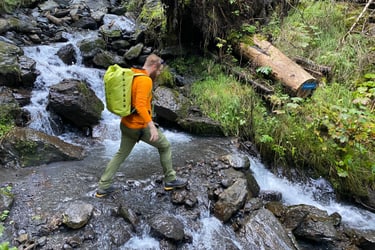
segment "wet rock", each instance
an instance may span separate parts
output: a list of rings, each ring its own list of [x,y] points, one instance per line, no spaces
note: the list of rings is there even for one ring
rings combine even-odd
[[[218,200],[214,206],[214,213],[216,217],[225,222],[231,218],[234,213],[238,211],[238,209],[242,208],[245,203],[248,194],[247,187],[247,183],[245,179],[237,179],[233,185],[223,191],[219,196]]]
[[[79,248],[81,245],[83,241],[83,239],[76,235],[76,236],[71,237],[66,240],[66,245],[67,243],[70,247],[75,248]]]
[[[25,56],[21,56],[19,57],[18,57],[20,69],[21,71],[22,87],[29,89],[33,88],[37,77],[40,73],[36,68],[36,62],[32,59]]]
[[[96,65],[97,67],[107,69],[110,65],[117,64],[124,67],[129,67],[123,57],[116,54],[112,53],[108,51],[102,51],[94,56],[93,60],[92,60],[95,66]]]
[[[186,190],[176,190],[172,192],[171,196],[171,200],[173,204],[180,205],[185,205],[190,208],[193,208],[197,203],[197,197],[193,194],[189,192]]]
[[[0,164],[7,167],[22,167],[35,166],[58,161],[75,160],[81,160],[84,156],[84,151],[82,147],[73,145],[65,142],[58,138],[29,128],[24,128],[16,127],[2,137],[0,148]]]
[[[245,155],[233,154],[227,154],[229,155],[225,155],[220,158],[223,162],[237,170],[248,170],[250,167],[250,162],[249,158]]]
[[[52,0],[47,0],[49,1],[45,1],[37,6],[43,11],[52,11],[57,8],[59,8],[59,4]]]
[[[293,235],[288,231],[284,229],[282,225],[279,221],[269,210],[263,208],[258,210],[251,214],[249,218],[245,221],[243,227],[239,230],[245,245],[244,249],[281,249],[285,250],[290,249],[300,249]]]
[[[0,34],[4,33],[9,30],[10,26],[10,25],[7,19],[1,18],[0,19]]]
[[[133,229],[135,229],[138,227],[139,223],[139,219],[135,212],[127,206],[125,204],[121,204],[119,207],[119,214],[128,222],[133,226]]]
[[[67,44],[58,50],[57,53],[58,57],[67,65],[71,65],[75,64],[77,60],[76,61],[75,49],[73,45],[74,44]]]
[[[97,97],[95,93],[86,83],[73,79],[66,79],[58,84],[51,86],[49,94],[49,102],[47,108],[57,114],[65,120],[79,128],[84,128],[88,127],[90,128],[94,125],[98,124],[101,117],[101,114],[104,109],[104,105],[101,100]]]
[[[103,18],[103,24],[99,29],[99,31],[104,37],[109,38],[121,38],[123,33],[124,34],[134,34],[136,30],[136,23],[134,18],[130,16],[119,16],[111,14],[106,14]]]
[[[17,87],[22,85],[21,73],[21,69],[19,65],[18,57],[23,55],[22,49],[15,45],[6,42],[0,41],[0,86],[6,86]]]
[[[130,47],[130,42],[125,40],[116,40],[114,41],[110,44],[111,48],[115,50],[115,51],[119,51],[121,52],[122,50],[122,54],[126,51],[124,50]]]
[[[12,90],[13,91],[13,95],[14,97],[21,107],[25,106],[29,104],[30,104],[31,94],[31,90],[23,89],[20,88]]]
[[[90,218],[92,214],[94,208],[93,205],[79,201],[77,201],[68,205],[68,206],[63,214],[63,224],[64,224],[68,227],[74,229],[78,229],[86,225]]]
[[[111,243],[110,244],[111,246],[115,246],[119,247],[116,249],[120,249],[120,247],[124,245],[132,236],[131,232],[125,223],[115,223],[112,227],[111,233],[110,231],[108,234],[108,239]],[[100,232],[106,234],[108,233],[106,232]]]
[[[346,234],[350,236],[355,244],[357,246],[361,249],[366,250],[375,249],[375,231],[373,230],[368,230],[352,229],[348,229],[344,231],[346,231]]]
[[[92,65],[91,59],[92,60],[93,59],[95,55],[105,50],[106,45],[105,41],[101,38],[91,38],[89,39],[85,39],[79,42],[78,46],[80,51],[83,58],[83,62],[88,66]]]
[[[282,197],[282,193],[280,192],[274,191],[270,191],[264,190],[259,193],[259,198],[260,198],[265,201],[281,201]]]
[[[83,18],[78,18],[80,19],[76,21],[71,25],[74,27],[80,28],[83,29],[96,30],[97,28],[97,23],[95,19],[91,17],[81,17]]]
[[[252,197],[258,197],[259,195],[260,189],[259,185],[251,171],[246,171],[245,174],[247,182],[247,188],[249,192],[249,196]]]
[[[190,117],[181,117],[177,122],[180,127],[186,131],[195,134],[207,136],[222,136],[225,134],[224,133],[221,126],[219,122],[214,121],[211,119],[207,117],[201,117],[194,116]]]
[[[177,122],[177,119],[185,112],[184,107],[189,100],[177,91],[166,87],[161,86],[155,89],[153,96],[154,96],[154,101],[153,103],[155,107],[155,112],[159,119],[164,119],[169,122]]]
[[[307,205],[294,205],[296,206],[291,206],[286,209],[284,216],[282,220],[285,227],[292,230],[295,236],[306,240],[315,242],[320,244],[323,243],[329,245],[334,245],[334,241],[340,240],[340,235],[337,230],[336,225],[338,225],[337,219],[334,215],[333,217],[328,216],[328,213],[315,207]]]
[[[243,209],[245,213],[250,213],[263,207],[263,203],[261,199],[257,198],[250,198],[245,204]]]
[[[183,223],[176,218],[172,216],[166,215],[157,215],[150,221],[150,225],[152,229],[152,233],[159,237],[168,239],[173,241],[176,242],[183,240],[185,236]]]
[[[285,207],[281,202],[277,201],[271,201],[266,204],[265,207],[266,208],[272,212],[277,218],[282,218],[280,217],[284,216],[286,208]]]
[[[367,194],[362,196],[359,196],[355,197],[356,202],[360,204],[364,207],[372,212],[375,212],[375,189],[368,187],[367,190]]]
[[[288,206],[285,211],[284,216],[281,220],[286,228],[291,229],[289,230],[294,230],[304,219],[306,217],[310,214],[321,217],[328,217],[328,213],[313,206],[301,204],[302,205],[298,205]]]
[[[9,88],[3,86],[2,88],[0,85],[0,120],[3,121],[4,125],[6,124],[10,125],[24,126],[28,123],[29,119],[29,113],[25,110],[20,107],[19,104],[13,94],[12,90]]]
[[[130,47],[128,51],[124,54],[124,58],[130,61],[135,59],[139,57],[143,49],[144,45],[141,43],[139,43],[134,46]]]
[[[296,237],[302,238],[320,243],[324,242],[328,244],[340,239],[336,229],[331,220],[327,217],[321,217],[310,214],[304,218],[301,224],[297,226],[297,227],[293,232]]]

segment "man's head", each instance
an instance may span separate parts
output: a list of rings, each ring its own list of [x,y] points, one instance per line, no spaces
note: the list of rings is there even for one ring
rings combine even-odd
[[[158,56],[154,54],[150,54],[146,59],[146,60],[143,67],[151,78],[153,81],[160,74],[163,68],[163,60]]]

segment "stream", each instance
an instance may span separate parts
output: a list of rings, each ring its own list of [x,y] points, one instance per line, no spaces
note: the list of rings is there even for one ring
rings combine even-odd
[[[94,215],[97,221],[93,230],[105,232],[116,227],[121,232],[120,224],[111,218],[111,206],[108,200],[97,200],[93,195],[97,187],[97,182],[106,164],[117,150],[119,145],[119,118],[104,110],[101,123],[93,129],[93,138],[83,138],[69,132],[58,136],[68,142],[84,145],[88,154],[84,160],[80,161],[54,163],[43,166],[15,170],[7,169],[0,169],[0,185],[11,183],[17,196],[12,213],[24,216],[20,218],[14,218],[16,228],[24,228],[37,225],[42,218],[53,216],[54,211],[59,210],[62,203],[70,200],[81,199],[89,201],[95,201],[103,218],[99,220],[99,214]],[[126,199],[133,209],[149,216],[162,211],[167,211],[181,219],[192,237],[192,242],[186,245],[184,249],[221,249],[227,238],[239,249],[244,249],[230,226],[224,224],[209,213],[208,206],[208,198],[203,195],[197,198],[199,203],[205,204],[199,214],[198,220],[193,224],[189,215],[181,214],[179,209],[167,202],[159,202],[170,198],[162,191],[162,185],[157,181],[161,179],[162,173],[156,149],[141,142],[134,149],[116,176],[116,184],[124,190]],[[83,67],[79,57],[76,64],[67,66],[55,55],[59,48],[69,43],[75,44],[85,38],[95,36],[95,32],[75,34],[65,34],[69,41],[65,43],[28,47],[24,47],[25,55],[37,61],[37,68],[41,73],[35,84],[30,105],[26,107],[30,112],[32,117],[30,127],[54,135],[49,114],[45,111],[49,87],[66,78],[74,78],[86,81],[104,103],[104,91],[102,81],[104,70]],[[375,214],[348,204],[339,203],[335,199],[332,187],[323,179],[312,180],[308,183],[292,183],[284,178],[276,176],[267,170],[259,159],[249,156],[252,170],[261,190],[274,190],[282,193],[283,201],[286,205],[301,204],[313,205],[330,213],[338,212],[342,217],[342,223],[354,228],[375,230]],[[164,129],[165,134],[171,143],[174,164],[178,167],[184,165],[189,161],[202,162],[229,153],[237,153],[237,149],[232,145],[231,138],[201,137],[177,131]],[[129,236],[130,240],[120,244],[120,249],[160,249],[159,241],[149,234],[150,229],[146,225],[140,231]],[[96,249],[111,249],[111,241],[104,232],[97,241]],[[141,189],[148,194],[140,198],[136,189]],[[5,232],[5,238],[13,238]]]

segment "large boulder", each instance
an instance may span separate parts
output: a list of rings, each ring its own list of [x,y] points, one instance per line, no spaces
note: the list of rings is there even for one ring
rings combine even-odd
[[[244,237],[242,239],[245,243],[245,249],[284,249],[295,250],[300,249],[293,235],[289,231],[285,229],[276,217],[267,209],[262,208],[252,213],[248,219],[244,223],[240,233]]]
[[[94,125],[98,124],[101,118],[101,114],[104,109],[104,105],[101,100],[97,97],[95,93],[86,83],[73,79],[66,79],[55,85],[51,86],[49,94],[49,102],[47,108],[60,116],[64,120],[72,124],[78,128],[90,128]]]
[[[219,123],[214,121],[207,117],[201,115],[203,114],[196,115],[197,112],[192,111],[193,109],[190,104],[190,100],[178,91],[174,89],[163,86],[159,86],[154,92],[154,110],[157,116],[157,120],[167,124],[171,124],[177,126],[190,133],[202,135],[218,136],[222,136],[223,132],[221,127]]]
[[[85,154],[83,147],[73,145],[63,141],[57,137],[53,136],[28,128],[15,127],[1,138],[0,143],[0,164],[6,167],[22,167],[35,166],[59,161],[76,160],[82,160]]]
[[[92,65],[92,60],[95,56],[96,54],[100,53],[105,50],[106,46],[104,39],[100,38],[88,38],[79,42],[78,46],[81,54],[83,58],[83,63],[84,61],[85,65],[90,66]]]

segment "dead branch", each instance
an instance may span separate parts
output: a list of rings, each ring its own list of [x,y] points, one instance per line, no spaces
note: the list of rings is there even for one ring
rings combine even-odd
[[[346,38],[354,29],[359,22],[359,21],[367,10],[370,5],[373,1],[374,0],[369,0],[364,8],[353,24],[349,30],[344,36],[341,41],[341,43],[344,43]]]
[[[321,77],[329,77],[329,76],[331,72],[331,67],[326,66],[322,65],[319,65],[312,61],[308,59],[301,57],[296,57],[292,59],[301,66],[307,71],[312,74]]]
[[[225,68],[232,74],[241,82],[243,82],[246,84],[250,84],[253,88],[256,91],[260,92],[264,94],[269,95],[274,93],[274,91],[273,87],[265,84],[260,83],[250,78],[252,78],[249,73],[248,75],[247,73],[236,69],[231,65],[228,63],[224,63]]]

